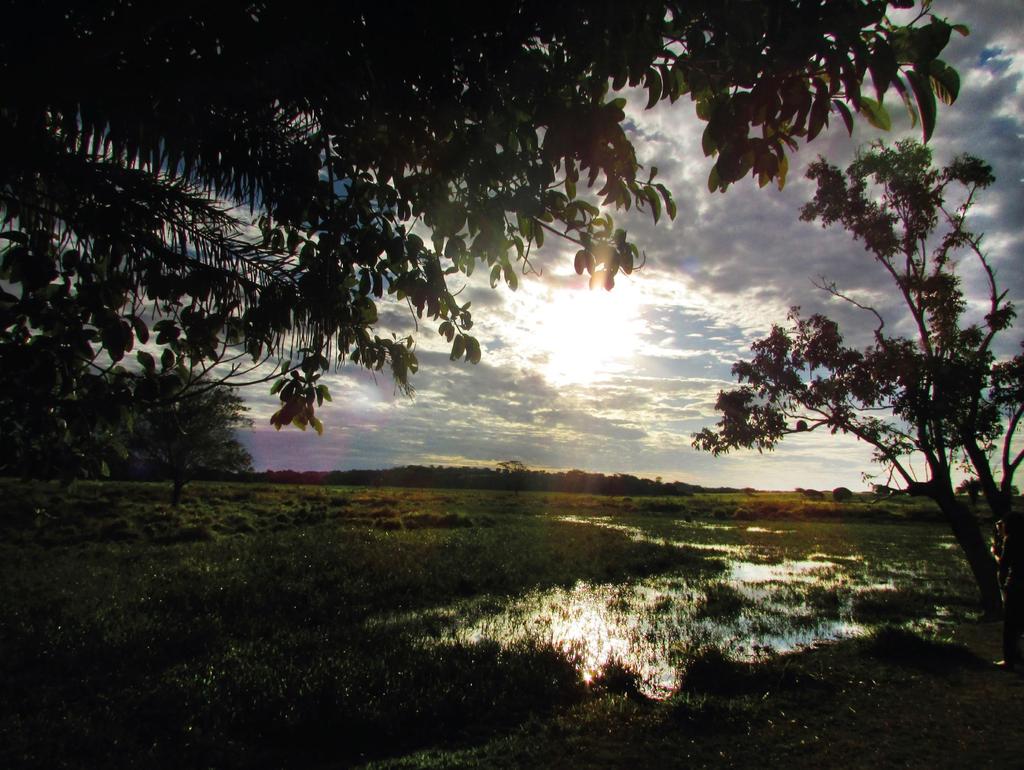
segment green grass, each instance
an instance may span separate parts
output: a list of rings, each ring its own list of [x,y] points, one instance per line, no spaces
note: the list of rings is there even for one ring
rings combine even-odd
[[[266,767],[347,764],[407,756],[412,763],[491,762],[496,746],[522,752],[528,739],[557,743],[566,718],[597,724],[607,734],[679,722],[727,726],[753,712],[746,702],[778,673],[734,656],[744,628],[786,635],[822,618],[885,626],[911,619],[919,629],[957,622],[974,612],[971,580],[931,509],[914,503],[884,513],[862,500],[840,506],[795,495],[694,495],[683,498],[623,499],[571,495],[192,484],[179,510],[166,505],[167,487],[153,484],[78,484],[71,487],[0,482],[6,505],[0,519],[0,575],[5,599],[0,610],[0,765],[12,767]],[[538,608],[578,601],[580,615],[565,616],[570,625],[597,615],[628,645],[677,662],[679,691],[665,702],[649,702],[642,666],[614,652],[596,665],[586,642],[561,642],[555,608],[540,621]],[[818,560],[834,563],[812,582],[736,584],[730,577],[730,559],[758,566]],[[756,510],[766,511],[763,522],[747,519]]]

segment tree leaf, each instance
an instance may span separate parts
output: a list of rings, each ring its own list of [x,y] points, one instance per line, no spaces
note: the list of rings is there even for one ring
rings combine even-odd
[[[466,336],[466,344],[467,360],[472,364],[478,364],[481,359],[481,349],[478,340],[475,338],[470,336]]]
[[[784,153],[779,161],[776,179],[778,188],[780,191],[784,189],[788,173],[789,167],[788,158]]]
[[[852,114],[846,104],[838,100],[833,102],[833,106],[839,114],[847,129],[848,135],[852,136],[854,122]],[[862,106],[863,104],[864,97],[862,97]]]
[[[877,128],[887,131],[891,130],[892,125],[890,116],[882,104],[868,97],[862,96],[860,112],[865,116],[869,123]]]
[[[654,107],[660,99],[662,94],[662,79],[657,69],[652,67],[647,70],[645,84],[649,93],[646,109],[650,109]]]
[[[924,77],[914,70],[906,73],[916,99],[921,120],[923,136],[925,142],[929,141],[935,127],[937,108],[934,92],[931,87],[929,78]]]
[[[711,168],[708,179],[707,184],[709,192],[715,192],[721,190],[721,182],[717,166],[717,164]]]
[[[131,323],[136,336],[142,344],[147,344],[149,337],[149,331],[147,326],[143,320],[135,315],[131,315]]]
[[[657,187],[664,201],[666,210],[670,219],[674,220],[677,214],[677,208],[673,197],[667,187],[662,184],[658,184]]]
[[[717,140],[715,136],[716,127],[713,123],[709,123],[705,128],[702,135],[702,147],[705,157],[709,157],[715,153],[718,149]]]
[[[644,196],[650,204],[655,224],[659,221],[661,214],[661,200],[657,191],[651,186],[644,187]]]
[[[952,105],[958,97],[960,86],[960,79],[956,70],[940,60],[936,60],[930,63],[929,72],[937,95],[946,105]]]
[[[877,46],[869,62],[869,69],[878,100],[881,101],[893,80],[898,74],[898,63],[890,45],[882,40]]]
[[[454,361],[462,358],[466,350],[466,343],[464,335],[459,334],[454,339],[454,341],[450,355],[450,360]]]

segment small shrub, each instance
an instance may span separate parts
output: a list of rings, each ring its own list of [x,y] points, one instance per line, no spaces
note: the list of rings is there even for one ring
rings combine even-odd
[[[676,514],[686,510],[687,506],[683,503],[671,501],[657,500],[652,501],[644,501],[636,506],[637,510],[647,513]]]
[[[725,583],[715,583],[708,587],[706,594],[696,613],[696,617],[700,619],[723,619],[735,617],[747,606],[748,600],[736,589]]]
[[[837,617],[844,601],[839,591],[835,586],[823,585],[811,585],[802,596],[805,606],[813,610],[817,618],[828,617]]]
[[[637,700],[646,700],[646,696],[640,690],[641,679],[638,673],[627,666],[619,660],[613,659],[602,668],[590,682],[595,691],[621,695]]]
[[[696,693],[725,694],[736,694],[743,691],[748,666],[729,659],[722,650],[715,646],[706,646],[696,652],[686,665],[682,675],[682,686],[687,692]]]
[[[832,490],[832,497],[835,502],[846,502],[853,499],[854,495],[852,491],[845,487],[838,487]]]

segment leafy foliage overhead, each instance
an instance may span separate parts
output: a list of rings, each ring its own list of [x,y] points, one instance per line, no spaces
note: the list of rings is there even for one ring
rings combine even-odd
[[[923,8],[911,25],[892,24],[886,12],[911,3],[869,0],[757,3],[735,0],[571,4],[529,1],[480,5],[318,3],[307,0],[160,4],[123,0],[78,4],[35,0],[10,4],[0,57],[5,92],[0,111],[0,217],[5,221],[0,304],[0,362],[9,382],[0,398],[32,408],[25,436],[47,436],[74,457],[99,425],[115,420],[133,403],[173,399],[212,366],[234,383],[265,359],[280,365],[278,377],[296,371],[295,385],[280,385],[282,404],[273,424],[315,425],[314,403],[324,400],[319,374],[343,359],[374,370],[389,369],[402,388],[418,367],[413,339],[374,334],[379,302],[387,297],[407,303],[452,343],[452,359],[480,360],[470,309],[449,290],[448,277],[484,266],[492,282],[516,286],[518,269],[529,269],[532,251],[554,235],[577,243],[576,270],[606,289],[639,264],[640,252],[613,220],[611,210],[638,207],[654,217],[675,216],[675,203],[652,169],[641,169],[625,129],[625,88],[643,89],[649,106],[688,100],[705,123],[704,152],[713,158],[708,187],[721,190],[744,177],[785,184],[788,154],[838,117],[849,130],[857,112],[878,127],[889,123],[881,98],[894,90],[931,134],[937,98],[951,103],[959,90],[956,73],[938,58],[955,28]],[[31,464],[46,452],[27,438],[20,454]]]

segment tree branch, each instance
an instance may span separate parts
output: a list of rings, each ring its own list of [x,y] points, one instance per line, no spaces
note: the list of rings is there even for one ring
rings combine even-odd
[[[818,280],[811,279],[812,285],[821,290],[823,290],[836,297],[851,304],[860,309],[873,314],[878,321],[878,325],[875,330],[875,337],[880,343],[882,339],[881,333],[885,325],[885,321],[878,311],[873,307],[862,304],[851,297],[839,291],[835,283],[827,281],[824,276],[819,276]]]

